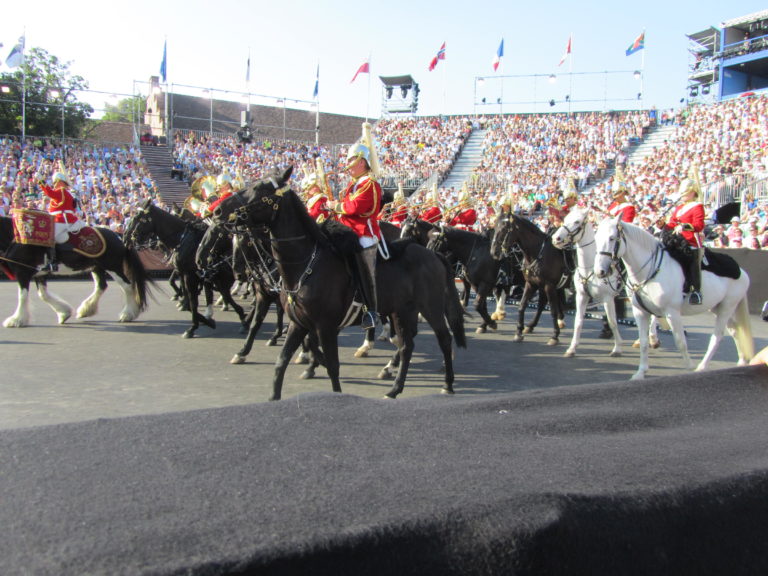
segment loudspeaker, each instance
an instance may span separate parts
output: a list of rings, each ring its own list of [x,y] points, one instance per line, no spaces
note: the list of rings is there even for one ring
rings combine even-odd
[[[245,110],[241,111],[241,118],[240,123],[241,127],[248,126],[246,125],[250,124],[251,119],[251,115],[249,111]]]

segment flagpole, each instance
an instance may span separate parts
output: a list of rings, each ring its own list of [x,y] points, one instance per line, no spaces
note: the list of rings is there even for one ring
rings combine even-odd
[[[640,87],[640,102],[641,110],[645,109],[643,103],[644,95],[644,66],[645,48],[643,47],[641,58],[641,62]],[[645,28],[643,34],[643,42],[644,40]]]
[[[246,81],[247,103],[247,116],[246,120],[250,121],[251,102],[250,85],[250,46],[248,50],[247,70]]]
[[[368,86],[367,90],[366,109],[366,114],[365,121],[367,124],[369,117],[370,96],[371,84],[371,70],[370,72],[371,64],[371,55],[369,52],[368,61]]]
[[[316,71],[316,81],[314,95],[316,112],[315,125],[315,142],[316,146],[319,146],[319,132],[320,128],[319,119],[320,114],[319,109],[319,62],[318,60]]]
[[[166,136],[166,145],[169,146],[171,145],[171,138],[169,122],[168,97],[168,88],[169,84],[167,78],[167,58],[163,61],[165,61],[165,74],[164,107],[165,115],[164,124]],[[168,56],[164,47],[164,57]],[[166,37],[164,46],[167,46],[167,35]]]
[[[568,109],[569,115],[571,112],[571,104],[573,97],[572,90],[573,70],[573,61],[572,46],[573,32],[569,37],[569,88]]]

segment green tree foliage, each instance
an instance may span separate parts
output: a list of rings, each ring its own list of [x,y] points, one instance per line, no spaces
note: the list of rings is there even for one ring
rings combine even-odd
[[[110,122],[126,122],[130,123],[134,122],[136,118],[142,119],[146,111],[146,97],[141,95],[131,97],[119,100],[115,106],[105,102],[105,111],[101,121]]]
[[[26,116],[25,131],[27,136],[62,136],[62,129],[66,137],[80,137],[86,122],[93,110],[89,104],[78,101],[77,92],[87,90],[88,82],[79,75],[72,75],[69,70],[69,63],[65,63],[41,48],[33,48],[25,52],[23,65],[15,70],[0,75],[0,86],[5,87],[0,94],[0,134],[13,134],[20,135],[22,131],[22,116]]]

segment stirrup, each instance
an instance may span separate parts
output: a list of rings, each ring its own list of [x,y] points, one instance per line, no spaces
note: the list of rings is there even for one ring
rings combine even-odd
[[[702,303],[702,298],[700,293],[696,291],[691,291],[689,295],[688,301],[690,305],[701,305]]]

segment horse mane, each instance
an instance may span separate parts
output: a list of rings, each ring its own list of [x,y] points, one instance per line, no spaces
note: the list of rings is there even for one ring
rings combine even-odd
[[[307,233],[321,245],[332,248],[343,254],[355,253],[361,250],[358,237],[350,228],[334,219],[326,220],[320,225],[310,216],[305,205],[301,199],[292,189],[284,193],[284,198],[288,200],[293,211]]]
[[[445,233],[450,234],[459,240],[472,239],[486,239],[483,235],[476,232],[461,229],[450,226],[444,226],[443,229]]]
[[[644,229],[634,224],[626,222],[621,222],[621,226],[624,231],[625,236],[632,241],[639,244],[643,249],[649,252],[656,250],[661,243],[660,240]]]
[[[512,217],[518,222],[520,226],[526,229],[538,237],[542,238],[546,236],[546,233],[541,230],[536,224],[529,220],[515,214],[512,214]]]

